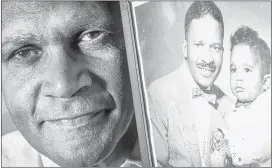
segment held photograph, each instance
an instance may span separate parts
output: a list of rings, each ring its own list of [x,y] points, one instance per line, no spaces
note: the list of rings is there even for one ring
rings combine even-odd
[[[271,167],[271,2],[219,2],[207,1],[185,2],[156,2],[152,1],[139,4],[133,8],[133,15],[139,60],[138,63],[142,73],[143,92],[145,93],[148,119],[151,124],[150,130],[154,148],[154,153],[158,166],[167,167],[262,167]]]

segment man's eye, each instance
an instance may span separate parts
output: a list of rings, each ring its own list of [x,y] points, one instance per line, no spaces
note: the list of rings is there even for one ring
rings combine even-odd
[[[252,72],[251,71],[251,69],[247,68],[244,69],[246,73]]]
[[[212,49],[216,52],[222,51],[221,50],[221,48],[216,46],[211,46]]]
[[[104,31],[90,31],[92,32],[88,32],[83,35],[80,39],[81,41],[86,42],[94,42],[101,39],[106,35],[108,34]]]
[[[196,43],[195,46],[199,47],[203,47],[205,45],[202,43]]]
[[[231,73],[235,73],[236,72],[236,68],[232,68],[230,69]]]
[[[20,59],[20,60],[24,59],[29,60],[29,59],[33,59],[37,58],[41,56],[43,52],[42,50],[34,47],[27,47],[23,48],[17,51],[13,54],[12,54],[11,58],[8,59]]]

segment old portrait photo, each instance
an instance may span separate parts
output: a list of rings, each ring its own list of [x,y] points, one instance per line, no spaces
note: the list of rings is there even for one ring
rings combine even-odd
[[[134,7],[134,21],[136,26],[140,65],[148,109],[149,118],[156,158],[158,166],[169,167],[203,167],[254,166],[271,167],[271,93],[270,85],[271,63],[271,2],[227,2],[197,1],[195,2],[146,2]]]

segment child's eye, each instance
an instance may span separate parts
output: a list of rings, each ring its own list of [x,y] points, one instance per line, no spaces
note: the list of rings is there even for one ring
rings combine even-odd
[[[247,73],[251,72],[251,69],[247,68],[245,68],[245,72]]]

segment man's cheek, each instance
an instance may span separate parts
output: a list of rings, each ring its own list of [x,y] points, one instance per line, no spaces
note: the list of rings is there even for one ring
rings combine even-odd
[[[102,71],[98,72],[104,79],[108,85],[118,85],[122,83],[124,76],[125,73],[128,73],[127,66],[126,67],[127,62],[126,61],[124,52],[113,46],[109,45],[108,46],[107,50],[106,50],[100,54],[103,55],[109,55],[109,57],[105,60],[101,60],[104,62]]]
[[[10,115],[14,123],[18,130],[26,132],[26,130],[28,130],[29,123],[31,123],[31,117],[29,113],[29,111],[26,106],[23,105],[25,104],[20,104],[19,101],[14,100],[16,101],[7,102],[7,103],[9,110]]]
[[[31,86],[17,83],[17,87],[14,87],[13,83],[10,87],[10,90],[7,94],[6,92],[7,100],[7,105],[9,106],[10,112],[14,115],[15,119],[21,120],[25,119],[29,119],[31,118],[35,108],[35,97],[32,95],[34,95],[32,92]]]
[[[28,86],[33,85],[33,81],[35,80],[37,73],[36,75],[34,71],[32,71],[29,73],[22,73],[24,72],[19,73],[15,72],[18,70],[15,70],[11,71],[7,71],[3,77],[4,81],[3,82],[5,87],[5,91],[6,91],[10,94],[12,93],[16,95],[16,94],[20,94],[17,92],[20,92],[26,88],[27,86],[28,88],[26,89],[30,89],[29,88]],[[27,91],[26,93],[28,93]]]
[[[195,57],[196,53],[193,49],[189,49],[188,53],[187,58],[189,61],[194,62],[195,61]]]
[[[214,61],[215,65],[218,69],[220,69],[223,61],[223,59],[222,55],[218,56],[213,56]]]

